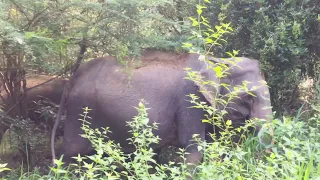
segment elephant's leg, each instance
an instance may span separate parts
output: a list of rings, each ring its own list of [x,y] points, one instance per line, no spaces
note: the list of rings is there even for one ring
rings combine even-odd
[[[159,165],[161,162],[160,156],[161,150],[162,149],[154,149],[154,154],[155,152],[154,158]]]
[[[205,123],[202,123],[202,119],[204,119],[204,112],[200,109],[192,108],[190,103],[186,103],[187,106],[184,106],[180,107],[178,112],[177,113],[177,118],[178,138],[179,142],[186,150],[187,154],[185,155],[186,161],[186,163],[190,163],[192,165],[188,166],[189,172],[194,172],[195,169],[194,169],[197,164],[201,163],[202,159],[203,159],[203,155],[202,151],[198,151],[198,144],[197,142],[193,140],[193,136],[197,133],[199,139],[203,141],[205,140],[205,133],[206,129],[205,127]],[[186,179],[194,179],[192,173],[191,176],[187,176]]]
[[[79,155],[77,154],[83,155],[87,155],[92,152],[94,151],[91,144],[89,140],[80,136],[81,135],[86,133],[81,129],[82,125],[82,123],[78,118],[80,117],[81,111],[77,112],[76,108],[69,110],[70,113],[68,114],[67,119],[64,124],[64,131],[63,142],[59,152],[60,157],[63,153],[63,156],[64,154],[63,161],[67,163],[71,161],[73,156],[74,157]]]
[[[199,139],[200,138],[203,142],[205,139],[205,123],[202,123],[202,119],[204,119],[204,113],[201,109],[191,108],[191,104],[188,103],[188,106],[182,107],[180,109],[177,114],[178,139],[180,144],[184,147],[189,154],[186,155],[186,160],[188,163],[197,164],[202,161],[203,156],[201,151],[198,151],[198,143],[195,141],[193,141],[193,135],[197,134]]]
[[[88,155],[94,151],[90,142],[86,139],[78,135],[74,135],[70,137],[68,137],[64,136],[63,142],[61,147],[59,151],[59,156],[63,155],[63,162],[67,165],[73,161],[72,157],[76,157],[78,154],[83,155]]]
[[[68,138],[64,138],[62,145],[59,151],[59,156],[63,155],[63,162],[66,162],[64,163],[69,164],[71,161],[72,163],[72,157],[76,157],[78,154],[83,155],[88,155],[88,154],[93,152],[94,151],[89,141],[79,136],[74,136],[76,137]]]

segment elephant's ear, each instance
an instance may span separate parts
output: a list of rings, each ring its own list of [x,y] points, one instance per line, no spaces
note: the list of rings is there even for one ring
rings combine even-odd
[[[201,67],[199,71],[199,74],[201,78],[201,80],[197,80],[195,83],[198,87],[200,91],[208,102],[212,105],[211,106],[215,107],[216,103],[215,102],[216,97],[220,91],[220,80],[223,76],[222,75],[222,71],[229,66],[228,65],[227,63],[221,63],[223,62],[219,59],[215,59],[211,57],[207,57],[202,55],[199,56],[199,61],[201,61]]]

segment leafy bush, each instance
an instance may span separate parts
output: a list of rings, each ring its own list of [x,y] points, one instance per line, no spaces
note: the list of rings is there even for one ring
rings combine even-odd
[[[299,108],[299,102],[292,102],[292,96],[297,96],[295,90],[300,80],[307,76],[317,80],[319,77],[319,72],[320,42],[319,35],[320,31],[319,10],[320,5],[318,0],[227,0],[214,0],[208,6],[205,12],[210,24],[216,24],[220,22],[230,22],[235,28],[235,32],[226,36],[227,43],[223,46],[215,46],[213,52],[220,57],[225,57],[224,52],[234,49],[240,50],[238,55],[255,58],[259,60],[265,73],[266,80],[270,86],[272,102],[275,111],[281,115],[281,111],[285,111],[290,112],[290,105],[294,110]]]
[[[284,122],[275,120],[269,124],[274,128],[274,136],[276,143],[272,148],[273,153],[267,154],[261,146],[257,137],[248,137],[241,143],[235,143],[225,138],[220,138],[211,143],[202,142],[198,140],[200,149],[204,151],[204,159],[202,163],[196,167],[195,171],[191,171],[183,160],[176,167],[172,162],[168,164],[157,164],[152,157],[154,154],[148,145],[159,142],[159,138],[153,135],[152,129],[157,128],[157,124],[150,125],[147,113],[147,108],[142,100],[137,109],[138,115],[127,125],[131,127],[132,138],[127,139],[137,148],[133,153],[126,154],[121,151],[120,146],[111,140],[104,141],[110,132],[109,128],[103,128],[103,132],[97,129],[90,129],[86,120],[89,120],[88,113],[90,109],[86,108],[82,118],[84,134],[83,137],[88,138],[95,148],[97,152],[96,154],[84,157],[75,157],[77,164],[70,165],[69,169],[62,168],[62,161],[57,161],[57,167],[51,167],[52,171],[47,175],[41,177],[43,179],[78,179],[77,177],[81,177],[80,179],[119,179],[123,177],[130,179],[185,179],[187,175],[195,175],[195,179],[283,179],[287,178],[292,179],[315,179],[320,176],[320,167],[319,163],[320,159],[320,113],[307,121],[303,121],[291,118],[285,118]],[[40,175],[36,174],[25,174],[23,178],[40,177]],[[182,148],[179,153],[182,159],[185,153]],[[132,155],[136,156],[132,161]],[[233,134],[233,132],[228,132],[228,134]],[[104,157],[104,152],[108,155]]]

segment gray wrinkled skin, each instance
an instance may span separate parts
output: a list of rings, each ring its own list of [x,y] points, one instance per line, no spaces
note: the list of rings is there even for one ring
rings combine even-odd
[[[196,145],[190,146],[193,134],[199,134],[201,139],[205,140],[207,124],[201,122],[205,115],[201,109],[187,108],[193,105],[189,102],[190,98],[186,95],[193,94],[198,95],[200,101],[210,101],[210,97],[199,92],[199,87],[191,81],[183,78],[187,75],[184,68],[188,67],[200,73],[205,80],[217,80],[216,75],[212,70],[208,70],[205,62],[199,60],[199,54],[178,53],[154,51],[143,51],[142,60],[142,65],[131,69],[131,79],[129,80],[128,75],[123,73],[123,68],[114,57],[97,58],[81,65],[65,87],[52,137],[52,148],[54,147],[55,130],[64,109],[66,109],[67,117],[64,128],[63,143],[59,155],[64,154],[64,161],[68,162],[72,156],[89,154],[93,149],[89,141],[78,135],[82,134],[80,116],[83,112],[83,108],[87,106],[92,109],[89,113],[92,128],[109,127],[112,132],[109,137],[122,145],[124,153],[134,152],[134,147],[125,140],[130,137],[129,128],[125,123],[138,114],[136,108],[141,98],[147,102],[148,112],[150,123],[155,122],[161,123],[153,133],[161,138],[160,144],[151,147],[156,151],[167,145],[173,144],[187,149],[191,154],[187,156],[187,161],[193,163],[201,161],[202,153],[198,151]],[[253,85],[262,85],[258,82],[264,79],[260,74],[258,61],[240,57],[242,61],[238,63],[242,68],[230,66],[230,75],[224,81],[233,87],[240,84],[245,80],[253,83],[248,86],[256,97],[251,96],[245,93],[239,94],[241,98],[234,101],[235,103],[230,106],[229,118],[236,124],[243,124],[247,118],[267,118],[272,115],[271,109],[261,109],[265,106],[271,106],[269,99],[269,91],[266,85],[257,90],[253,90]],[[217,62],[222,60],[210,57],[210,61]],[[220,88],[220,93],[229,93],[226,89]],[[206,85],[205,90],[216,91]],[[53,148],[53,159],[55,159],[55,153]]]

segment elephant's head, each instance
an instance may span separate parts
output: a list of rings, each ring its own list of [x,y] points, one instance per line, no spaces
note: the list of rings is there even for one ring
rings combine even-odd
[[[207,57],[205,61],[203,56],[199,56],[199,61],[204,60],[200,73],[204,81],[213,81],[218,82],[218,86],[215,87],[207,85],[201,86],[198,84],[199,88],[207,92],[218,92],[219,97],[227,101],[230,93],[236,93],[237,97],[232,98],[229,102],[227,106],[214,102],[214,97],[210,94],[203,92],[203,94],[208,102],[215,103],[214,105],[220,110],[225,109],[228,113],[224,117],[225,120],[230,119],[234,127],[241,125],[244,125],[246,120],[253,118],[263,119],[268,120],[272,120],[272,114],[269,90],[264,78],[261,74],[258,61],[256,60],[243,57],[221,59],[219,58]],[[218,78],[217,72],[210,68],[210,64],[214,65],[218,63],[225,67],[226,66],[225,77],[221,78]],[[256,127],[257,132],[261,129],[261,126]],[[243,89],[240,91],[236,89]]]

